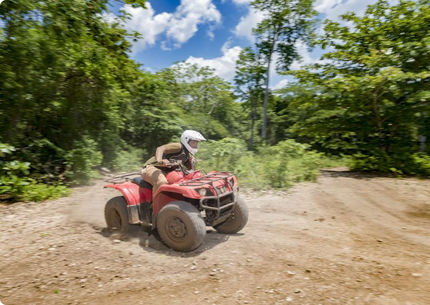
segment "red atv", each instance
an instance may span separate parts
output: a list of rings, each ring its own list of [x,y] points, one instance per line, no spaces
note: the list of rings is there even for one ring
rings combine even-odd
[[[130,180],[126,177],[138,174],[137,172],[114,177],[105,187],[113,188],[119,190],[123,195],[109,199],[105,207],[105,217],[108,229],[126,233],[136,226],[149,226],[151,230],[157,230],[160,237],[164,244],[173,250],[185,252],[194,250],[202,244],[206,234],[206,226],[213,226],[219,233],[230,234],[236,233],[244,228],[248,220],[248,209],[244,201],[238,195],[239,189],[237,179],[233,173],[212,171],[204,175],[201,171],[187,170],[181,163],[172,163],[167,165],[176,168],[166,175],[168,184],[161,186],[153,196],[152,191],[152,185],[146,182],[139,176]]]

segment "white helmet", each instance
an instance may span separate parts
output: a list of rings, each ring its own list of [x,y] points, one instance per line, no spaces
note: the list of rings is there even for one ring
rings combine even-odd
[[[189,142],[190,140],[201,141],[206,141],[206,140],[199,132],[192,130],[186,130],[182,133],[181,138],[181,142],[192,155],[196,154],[198,150],[198,148],[194,148],[190,146]]]

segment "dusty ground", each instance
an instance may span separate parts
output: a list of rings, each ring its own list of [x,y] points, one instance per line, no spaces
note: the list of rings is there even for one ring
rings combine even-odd
[[[219,234],[209,228],[205,243],[195,252],[184,254],[173,252],[145,233],[135,238],[124,238],[119,242],[104,229],[103,208],[106,201],[117,194],[115,190],[102,189],[102,181],[93,186],[76,189],[71,197],[37,204],[18,204],[0,207],[0,301],[6,305],[19,304],[151,304],[373,304],[430,304],[430,181],[368,177],[347,172],[324,172],[318,183],[298,185],[288,193],[243,194],[250,208],[250,219],[246,228],[239,234],[230,236]]]

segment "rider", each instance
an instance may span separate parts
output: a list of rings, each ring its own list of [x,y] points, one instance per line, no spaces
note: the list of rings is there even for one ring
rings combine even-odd
[[[142,178],[153,186],[153,195],[160,186],[168,183],[166,177],[167,173],[172,170],[168,164],[178,161],[182,162],[188,169],[191,169],[191,159],[195,157],[189,155],[195,155],[198,150],[198,145],[200,141],[204,141],[206,140],[199,132],[192,130],[185,130],[182,134],[180,143],[172,143],[161,146],[157,148],[155,156],[152,157],[147,161],[145,163],[141,173]]]

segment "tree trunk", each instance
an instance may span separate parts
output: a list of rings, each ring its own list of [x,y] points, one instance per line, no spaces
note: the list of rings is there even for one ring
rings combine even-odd
[[[209,112],[208,111],[208,115],[211,115],[216,106],[216,103],[214,103],[211,108]]]
[[[255,115],[255,105],[253,105],[252,110],[252,116],[251,127],[251,131],[250,142],[249,147],[251,151],[253,150],[254,134]]]
[[[422,135],[419,135],[418,139],[419,139],[420,146],[419,147],[419,152],[424,153],[425,153],[426,149],[426,137]]]
[[[271,51],[268,58],[268,62],[266,76],[266,85],[264,97],[264,104],[263,117],[262,136],[262,140],[264,141],[266,140],[266,136],[267,116],[267,109],[268,101],[269,85],[270,69],[272,53],[274,51]]]

